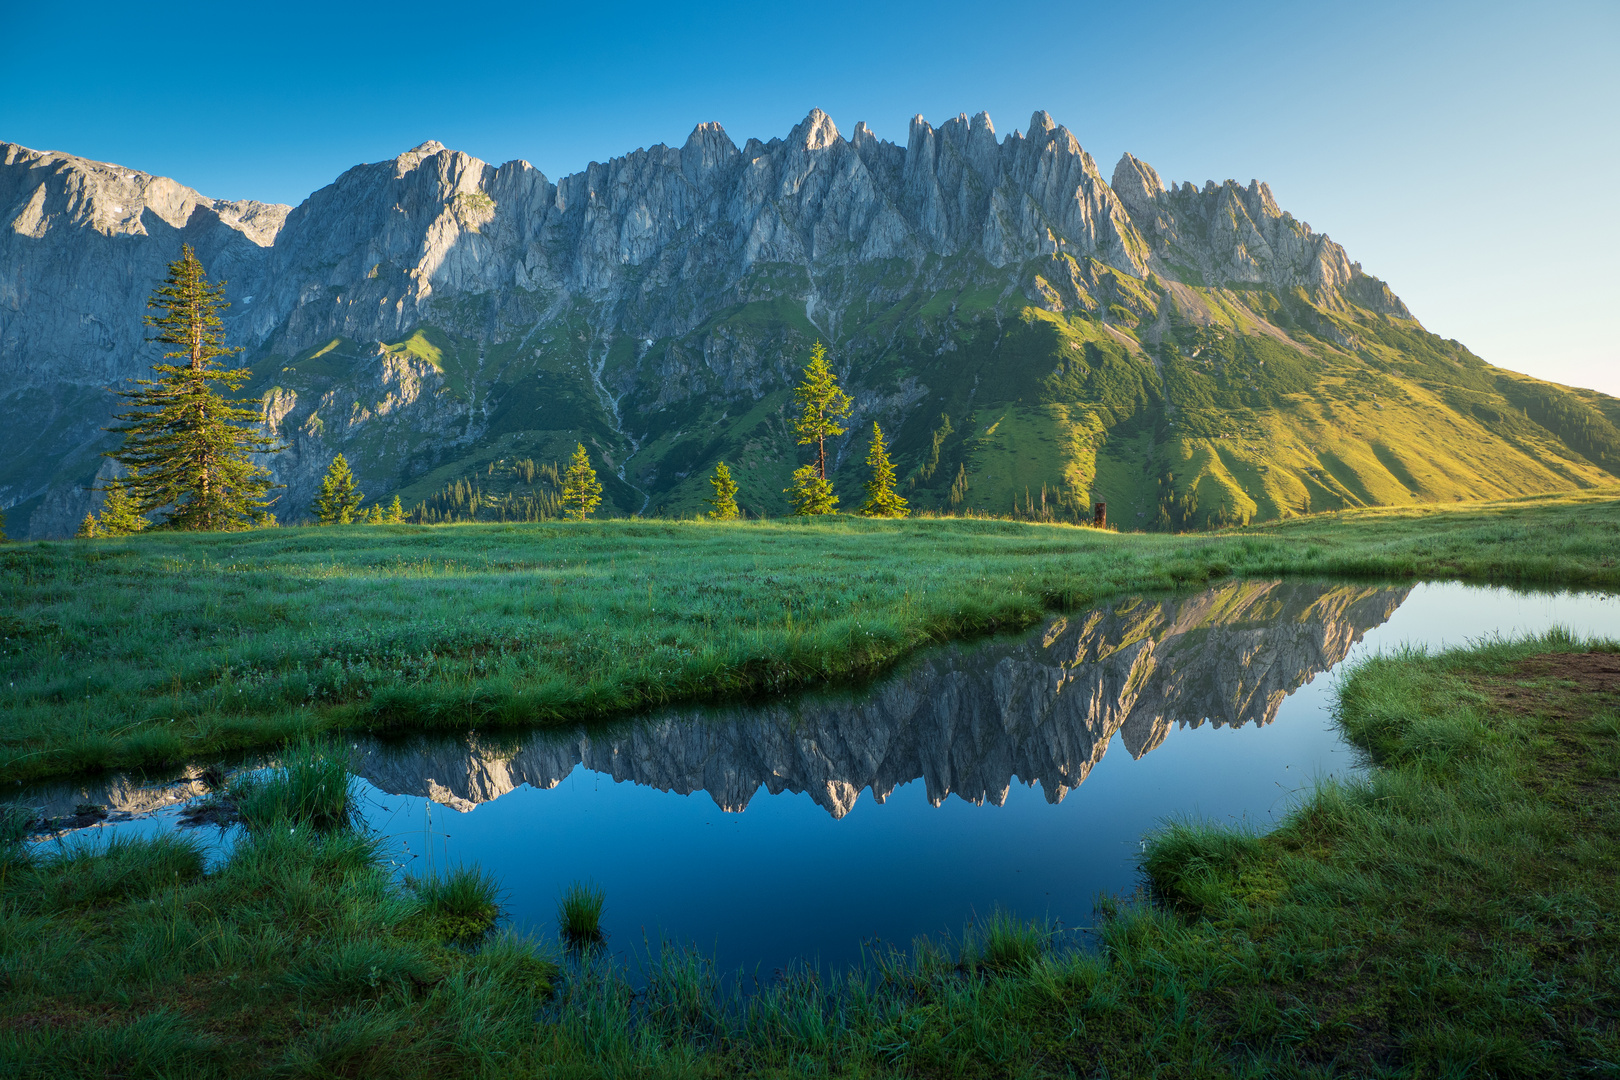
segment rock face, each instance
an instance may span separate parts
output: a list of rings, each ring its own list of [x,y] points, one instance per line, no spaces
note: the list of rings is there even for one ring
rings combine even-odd
[[[1175,726],[1269,724],[1286,695],[1341,660],[1366,631],[1384,622],[1407,596],[1405,590],[1292,582],[1243,582],[1220,587],[1184,600],[1130,601],[1054,621],[1022,642],[939,650],[855,699],[811,698],[789,703],[708,713],[674,712],[615,730],[529,736],[511,745],[492,745],[481,739],[426,740],[401,746],[364,745],[356,756],[355,770],[388,793],[420,795],[464,811],[524,784],[549,789],[581,766],[621,780],[685,794],[706,790],[723,811],[743,811],[757,791],[805,793],[836,818],[848,812],[864,789],[881,803],[897,786],[921,778],[935,806],[952,794],[972,802],[1001,804],[1015,776],[1057,802],[1086,778],[1117,732],[1134,758],[1158,747]]]
[[[1620,465],[1620,403],[1506,375],[1421,329],[1398,298],[1333,242],[1279,208],[1266,184],[1163,184],[1153,168],[1126,154],[1108,181],[1072,134],[1043,112],[1003,139],[984,113],[932,126],[917,116],[902,148],[857,125],[848,139],[817,109],[785,138],[737,146],[717,124],[700,124],[682,146],[643,149],[553,182],[522,160],[495,167],[434,142],[347,172],[296,208],[211,200],[166,178],[0,142],[0,504],[29,536],[63,535],[91,504],[113,402],[106,388],[143,374],[156,357],[140,323],[146,297],[185,242],[230,286],[229,339],[245,347],[267,422],[292,448],[269,463],[287,486],[278,511],[287,522],[304,518],[317,477],[341,450],[369,493],[434,506],[448,483],[479,478],[481,496],[458,513],[502,516],[538,494],[514,461],[559,459],[580,439],[610,474],[608,496],[621,512],[695,508],[715,460],[728,459],[753,510],[777,513],[795,454],[779,409],[811,342],[824,338],[858,403],[852,433],[876,419],[889,428],[917,505],[1071,515],[1097,497],[1165,527],[1269,517],[1339,505],[1450,497],[1453,481],[1476,497],[1606,482]],[[1392,409],[1432,436],[1436,409],[1455,440],[1406,439]],[[840,483],[862,455],[849,441],[839,446]]]

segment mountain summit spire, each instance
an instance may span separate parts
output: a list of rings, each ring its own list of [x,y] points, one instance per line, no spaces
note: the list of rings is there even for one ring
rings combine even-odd
[[[840,135],[831,117],[819,108],[812,108],[803,121],[794,128],[789,138],[789,142],[797,147],[808,150],[824,149],[839,141]]]

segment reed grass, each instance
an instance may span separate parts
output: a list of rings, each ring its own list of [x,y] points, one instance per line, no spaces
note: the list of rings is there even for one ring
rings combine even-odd
[[[719,700],[871,676],[924,644],[1036,623],[1047,612],[1135,591],[1191,587],[1232,575],[1436,577],[1596,586],[1620,586],[1616,500],[1612,492],[1493,504],[1350,512],[1210,534],[1131,534],[990,519],[832,520],[748,522],[625,520],[576,523],[280,529],[224,534],[155,533],[120,539],[6,544],[0,556],[0,780],[26,779],[99,768],[167,765],[344,729],[492,728],[595,720],[677,701]]]
[[[488,878],[475,873],[450,876],[425,892],[401,888],[379,855],[375,840],[331,818],[321,829],[308,814],[285,828],[244,828],[223,864],[209,871],[196,841],[179,835],[38,845],[0,878],[0,1074],[22,1078],[495,1075],[518,1054],[533,1054],[533,1011],[550,997],[555,967],[529,943],[490,933],[470,947],[449,947],[420,919],[424,906],[464,915],[488,899]],[[321,763],[321,750],[303,751],[304,767],[262,778],[257,796],[283,808],[307,805],[295,788]],[[22,838],[7,833],[5,847],[23,847]]]

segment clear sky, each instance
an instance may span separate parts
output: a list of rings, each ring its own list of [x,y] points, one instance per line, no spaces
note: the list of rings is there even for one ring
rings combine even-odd
[[[493,163],[523,157],[554,178],[645,145],[682,142],[695,123],[718,119],[737,142],[783,135],[815,105],[847,132],[863,119],[881,136],[903,143],[913,113],[936,122],[985,108],[1004,135],[1044,108],[1069,127],[1108,173],[1122,151],[1135,152],[1169,180],[1267,180],[1283,206],[1340,242],[1367,271],[1387,280],[1427,326],[1503,366],[1620,395],[1620,348],[1613,325],[1620,301],[1620,5],[1616,0],[1289,3],[1266,0],[1009,4],[921,3],[446,4],[311,3],[104,5],[93,1],[70,6],[8,3],[0,22],[9,46],[0,73],[0,139],[102,159],[173,177],[211,196],[295,203],[355,163],[386,159],[431,137]]]

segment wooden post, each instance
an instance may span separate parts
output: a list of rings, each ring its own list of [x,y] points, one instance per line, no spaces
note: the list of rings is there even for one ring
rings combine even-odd
[[[1094,509],[1094,519],[1093,524],[1096,528],[1103,529],[1107,527],[1106,510],[1106,502],[1096,502]]]

